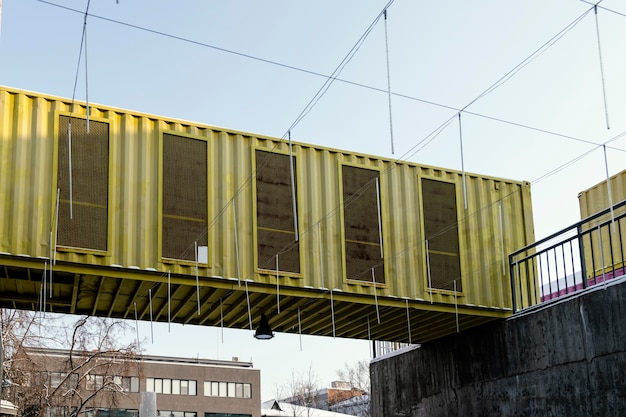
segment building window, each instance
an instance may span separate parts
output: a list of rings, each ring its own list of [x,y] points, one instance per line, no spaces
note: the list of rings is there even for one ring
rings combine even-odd
[[[424,220],[424,236],[427,243],[427,254],[428,258],[430,287],[434,289],[453,290],[455,279],[457,291],[462,291],[460,264],[458,230],[457,215],[456,192],[455,184],[446,182],[422,178],[421,182]]]
[[[208,246],[208,202],[207,189],[208,179],[207,156],[207,141],[195,139],[164,133],[162,144],[162,258],[192,261],[205,257],[201,251]],[[196,254],[196,244],[200,253]]]
[[[258,268],[262,269],[276,270],[276,255],[278,255],[278,270],[290,273],[300,273],[300,262],[299,243],[296,238],[296,225],[294,217],[293,196],[293,190],[297,191],[295,179],[292,190],[292,180],[290,160],[290,156],[259,150],[255,150],[256,168],[257,249]],[[292,157],[293,169],[295,174],[295,157]]]
[[[132,376],[134,377],[122,377],[122,391],[127,392],[139,392],[139,379],[140,378]]]
[[[162,379],[159,378],[154,380],[154,392],[159,393],[163,393],[163,379]]]
[[[181,411],[171,411],[159,410],[158,412],[158,416],[161,417],[197,417],[197,413],[195,412]]]
[[[67,377],[67,373],[59,372],[42,372],[35,372],[29,375],[28,382],[24,385],[33,386],[47,385],[50,389],[54,389],[62,385],[72,388],[78,386],[79,377],[77,373],[73,373]]]
[[[130,409],[117,409],[101,408],[96,409],[89,409],[85,411],[85,416],[88,417],[138,417],[139,415],[138,410]]]
[[[104,385],[104,376],[102,375],[95,375],[89,374],[88,376],[87,374],[86,385],[86,389],[92,391],[93,391],[101,389]]]
[[[165,394],[172,394],[172,380],[168,379],[164,379],[163,382],[163,388],[162,393]]]
[[[241,414],[223,413],[205,413],[205,417],[251,417],[251,415],[247,414]]]
[[[123,392],[139,392],[139,378],[135,376],[120,376],[118,375],[113,377],[113,383]]]
[[[109,127],[107,123],[89,120],[89,133],[87,133],[87,120],[66,116],[59,116],[57,174],[57,186],[59,190],[58,222],[57,227],[57,242],[59,246],[103,251],[107,251],[108,215],[109,142]],[[71,123],[71,129],[67,128]]]
[[[49,406],[44,409],[43,417],[66,417],[70,414],[69,413],[68,407],[60,406]]]
[[[247,383],[216,381],[204,381],[204,396],[222,397],[239,398],[251,398],[251,384]]]
[[[385,283],[384,267],[381,247],[382,237],[382,225],[380,201],[379,171],[343,165],[342,170],[344,229],[344,247],[347,279],[372,282]]]
[[[122,392],[139,392],[139,377],[129,377],[116,375],[114,376],[98,375],[88,374],[86,380],[86,390],[98,390],[102,388],[106,385],[108,389],[117,391],[118,390]],[[71,385],[75,387],[75,384]],[[70,381],[74,379],[73,377]]]
[[[197,395],[197,382],[193,380],[167,379],[159,378],[146,378],[146,392],[153,392],[161,394],[186,395],[193,396]]]

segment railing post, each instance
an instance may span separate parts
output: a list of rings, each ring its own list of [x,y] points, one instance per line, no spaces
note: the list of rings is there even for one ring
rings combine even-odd
[[[584,245],[584,241],[582,233],[583,233],[582,228],[582,224],[577,224],[577,233],[579,245],[579,252],[581,269],[583,290],[587,288],[588,284],[586,273],[586,265]]]

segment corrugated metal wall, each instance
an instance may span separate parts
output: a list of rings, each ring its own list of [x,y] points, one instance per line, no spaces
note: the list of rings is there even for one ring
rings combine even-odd
[[[460,172],[388,160],[294,142],[292,150],[297,162],[297,195],[300,237],[301,275],[280,274],[280,286],[339,289],[348,294],[373,295],[372,283],[349,280],[344,276],[341,207],[341,163],[379,169],[386,285],[378,285],[378,294],[445,303],[505,308],[511,304],[507,254],[534,241],[529,184],[468,174],[464,179]],[[116,265],[195,275],[195,266],[188,262],[165,263],[159,258],[160,227],[159,205],[160,143],[163,131],[206,140],[208,145],[208,238],[209,244],[208,267],[200,267],[200,275],[247,279],[273,284],[277,281],[274,273],[259,273],[254,263],[255,243],[253,188],[255,183],[253,149],[264,149],[288,154],[290,145],[283,141],[91,104],[89,118],[110,123],[109,228],[108,250],[106,254],[66,249],[55,254],[59,260],[98,265]],[[70,101],[0,87],[0,215],[0,252],[48,258],[55,216],[58,122],[59,114],[85,118],[85,103],[71,105]],[[463,292],[429,291],[419,182],[421,178],[439,179],[455,183]],[[466,186],[467,208],[464,207],[464,182]]]
[[[614,224],[605,226],[590,232],[585,238],[585,260],[587,268],[587,277],[591,279],[612,272],[616,269],[624,267],[624,259],[626,251],[626,229],[623,225],[624,219]],[[579,193],[579,205],[582,220],[626,199],[626,169],[609,178],[611,196],[609,200],[609,185],[607,181],[603,181]],[[594,220],[585,230],[595,228],[604,223],[612,222],[611,214],[607,214]],[[626,206],[613,211],[613,217],[618,216],[626,212]]]

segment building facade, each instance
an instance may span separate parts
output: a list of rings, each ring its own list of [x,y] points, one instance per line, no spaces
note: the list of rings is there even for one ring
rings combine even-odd
[[[40,386],[42,391],[49,393],[60,387],[56,396],[47,398],[43,415],[47,417],[59,417],[68,416],[81,400],[85,402],[78,414],[84,413],[86,417],[138,417],[142,408],[142,398],[146,397],[144,393],[156,393],[156,417],[260,417],[260,370],[254,369],[251,362],[227,361],[209,359],[138,355],[134,358],[115,358],[110,355],[103,355],[91,360],[94,352],[72,352],[74,359],[71,367],[69,360],[70,351],[65,350],[28,348],[23,357],[31,375],[28,379],[32,387]],[[72,401],[67,394],[79,390],[80,401]],[[44,402],[40,400],[38,406],[42,407]],[[37,404],[31,404],[31,408],[36,408]]]

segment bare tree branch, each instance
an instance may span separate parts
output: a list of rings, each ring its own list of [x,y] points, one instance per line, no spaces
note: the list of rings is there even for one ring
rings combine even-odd
[[[61,407],[68,408],[66,416],[76,417],[87,408],[95,406],[94,401],[97,397],[99,407],[113,406],[117,401],[117,396],[124,395],[124,388],[121,384],[122,376],[137,375],[137,369],[131,368],[140,366],[137,361],[138,347],[135,343],[122,343],[124,331],[130,327],[124,321],[102,318],[61,316],[16,310],[0,309],[0,328],[3,334],[6,357],[4,364],[5,374],[16,383],[13,387],[19,414],[24,417],[43,417],[47,409]]]

